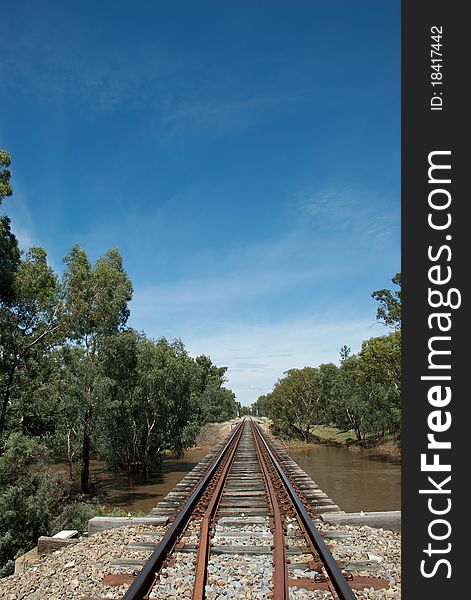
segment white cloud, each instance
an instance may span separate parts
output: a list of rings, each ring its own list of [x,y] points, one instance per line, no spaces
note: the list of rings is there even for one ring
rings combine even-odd
[[[344,344],[349,345],[354,352],[360,348],[362,340],[375,335],[382,335],[385,331],[371,327],[371,320],[342,320],[326,314],[327,320],[322,321],[322,314],[317,318],[306,319],[301,318],[257,325],[249,325],[237,323],[224,325],[207,323],[196,331],[187,330],[185,334],[185,343],[191,355],[209,354],[217,364],[228,366],[228,386],[236,393],[238,400],[245,404],[249,404],[255,401],[259,395],[269,392],[285,370],[307,366],[315,366],[327,362],[338,363],[339,351]],[[252,362],[240,362],[240,351],[244,351],[257,358]]]
[[[152,318],[155,314],[164,315],[171,315],[192,313],[203,310],[205,314],[214,310],[226,312],[228,307],[241,302],[245,303],[296,285],[301,285],[306,281],[312,282],[316,276],[316,270],[290,270],[280,266],[279,270],[264,271],[262,267],[248,271],[242,271],[229,273],[216,277],[202,277],[198,279],[183,279],[172,283],[151,285],[136,288],[131,306],[133,313],[138,314],[141,320]]]

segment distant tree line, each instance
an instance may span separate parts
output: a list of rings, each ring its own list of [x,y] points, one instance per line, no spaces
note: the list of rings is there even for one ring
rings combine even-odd
[[[372,297],[378,301],[377,319],[394,330],[390,334],[365,340],[359,352],[353,355],[347,345],[340,349],[340,366],[331,363],[286,371],[270,393],[259,397],[251,408],[251,413],[260,416],[267,416],[273,419],[275,431],[289,438],[298,438],[308,442],[313,439],[313,430],[320,425],[332,425],[343,431],[352,430],[360,444],[364,444],[369,440],[400,435],[401,399],[401,274],[397,273],[391,282],[398,288],[394,291],[386,289],[373,292]]]
[[[111,249],[92,264],[84,249],[76,243],[64,259],[65,269],[61,278],[48,263],[46,251],[38,246],[21,252],[7,215],[0,215],[0,576],[11,572],[14,558],[34,546],[38,536],[50,534],[56,526],[72,527],[80,510],[73,485],[79,483],[82,494],[91,494],[90,457],[104,460],[110,469],[129,473],[139,472],[146,476],[160,464],[164,451],[180,455],[193,444],[200,427],[208,421],[221,421],[237,416],[240,408],[232,391],[224,387],[226,367],[217,367],[208,356],[190,357],[181,340],[153,339],[127,326],[133,289],[118,249]],[[13,192],[10,181],[10,155],[0,150],[0,203]],[[70,481],[53,474],[47,465],[61,460],[68,464]]]

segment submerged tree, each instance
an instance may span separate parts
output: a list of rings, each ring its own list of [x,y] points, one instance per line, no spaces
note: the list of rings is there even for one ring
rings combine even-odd
[[[121,257],[117,249],[108,250],[103,257],[97,260],[93,268],[85,251],[76,243],[65,258],[66,268],[64,279],[65,312],[64,317],[67,336],[71,343],[81,348],[81,354],[78,360],[84,364],[82,370],[86,375],[82,380],[80,395],[82,442],[82,460],[81,485],[84,492],[89,492],[89,465],[95,412],[98,404],[103,383],[101,365],[100,346],[104,338],[120,331],[125,325],[129,315],[128,303],[132,296],[132,285],[123,267]]]

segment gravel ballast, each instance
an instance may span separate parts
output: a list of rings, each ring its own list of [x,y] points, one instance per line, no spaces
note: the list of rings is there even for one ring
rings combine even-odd
[[[113,564],[118,559],[145,560],[152,550],[132,550],[127,547],[128,543],[159,541],[164,532],[164,528],[141,526],[112,529],[86,538],[74,545],[42,558],[28,568],[25,573],[0,580],[0,598],[7,600],[81,600],[121,599],[129,584],[114,586],[103,584],[103,576],[115,573],[131,573],[141,568]],[[355,575],[380,577],[389,581],[389,589],[354,591],[358,599],[371,600],[383,598],[400,599],[400,533],[363,526],[329,525],[318,520],[316,524],[321,532],[326,534],[325,540],[335,559],[341,561]],[[269,598],[272,588],[272,556],[264,554],[258,556],[219,554],[211,557],[206,597],[214,599],[238,598],[251,600]],[[154,597],[167,599],[190,598],[194,579],[194,553],[178,553],[173,565],[164,569],[159,587],[153,593]],[[249,539],[251,544],[258,544],[257,535],[270,533],[265,525],[246,525],[236,528],[218,525],[213,543],[245,545]],[[312,591],[291,587],[290,596],[293,600],[310,598],[325,599],[332,597],[330,593],[322,590]],[[309,577],[309,573],[295,570],[290,569],[290,578]],[[356,564],[364,564],[366,560],[373,566],[374,570],[355,569]],[[290,556],[292,565],[303,556]],[[252,539],[246,537],[249,532],[255,533]],[[245,533],[239,539],[236,531]]]

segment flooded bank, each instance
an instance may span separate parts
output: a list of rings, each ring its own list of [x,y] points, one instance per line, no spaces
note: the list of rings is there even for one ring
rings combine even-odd
[[[380,511],[399,510],[401,506],[401,467],[397,460],[382,459],[375,457],[367,450],[355,448],[352,449],[320,445],[303,449],[297,448],[288,448],[287,452],[299,465],[341,509],[347,512],[368,511]]]
[[[400,509],[401,482],[401,470],[398,461],[375,458],[368,451],[356,448],[352,449],[320,445],[306,448],[287,448],[288,453],[341,509],[347,512],[395,510]],[[137,474],[130,482],[126,475],[108,472],[104,464],[98,461],[91,461],[91,478],[97,492],[108,506],[115,507],[127,512],[147,514],[210,450],[209,445],[188,450],[181,459],[166,458],[163,462],[161,472],[153,474],[145,481]]]
[[[178,482],[206,456],[211,448],[196,448],[187,451],[181,459],[164,458],[161,472],[151,474],[145,482],[140,475],[136,474],[131,481],[124,474],[114,473],[106,470],[106,465],[99,461],[91,461],[90,468],[91,479],[98,494],[102,496],[106,505],[119,508],[125,511],[134,513],[138,512],[146,514],[175,487]]]

